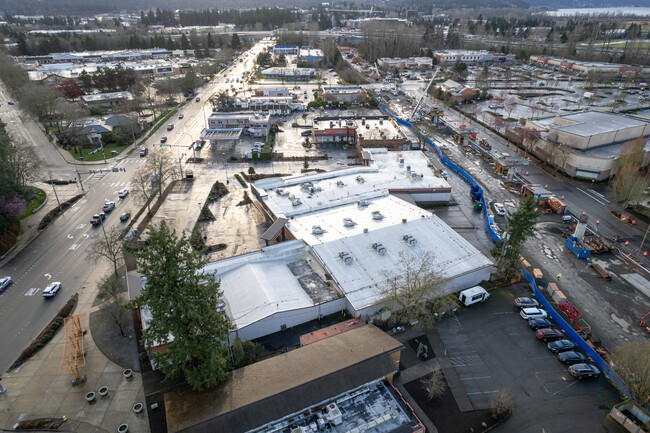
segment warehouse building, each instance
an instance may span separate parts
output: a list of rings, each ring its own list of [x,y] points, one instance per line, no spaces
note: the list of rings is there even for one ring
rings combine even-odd
[[[532,144],[532,152],[549,163],[556,166],[570,176],[587,179],[604,180],[615,174],[616,162],[624,145],[640,137],[646,138],[650,136],[650,123],[640,118],[618,114],[592,111],[545,117],[527,120],[526,127],[540,130],[542,139]],[[646,144],[645,151],[644,166],[648,161],[648,153],[650,149]]]
[[[503,63],[507,62],[511,63],[515,63],[515,54],[510,54],[494,53],[484,50],[477,51],[465,50],[440,50],[433,53],[439,63],[455,63],[459,62],[466,63],[484,63],[488,62],[493,63]]]
[[[531,55],[529,59],[530,63],[540,67],[545,67],[565,72],[574,73],[581,75],[593,75],[597,78],[633,77],[638,78],[650,76],[650,67],[646,67],[639,65],[629,65],[612,63],[596,62],[585,62],[568,59],[547,56]]]

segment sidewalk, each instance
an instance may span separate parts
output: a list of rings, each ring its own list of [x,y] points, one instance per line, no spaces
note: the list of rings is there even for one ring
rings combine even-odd
[[[131,379],[124,378],[122,374],[123,368],[108,360],[97,348],[89,331],[83,338],[86,365],[80,368],[81,375],[86,376],[86,382],[73,387],[71,383],[72,377],[71,373],[58,373],[63,356],[65,331],[62,327],[51,341],[34,356],[20,367],[3,375],[2,385],[7,389],[6,393],[0,396],[0,429],[12,430],[17,421],[33,419],[64,416],[68,419],[58,431],[83,432],[115,432],[120,424],[127,423],[130,432],[150,432],[146,408],[138,415],[132,409],[133,405],[139,402],[145,404],[144,393],[141,374],[134,372]],[[89,330],[88,319],[97,291],[97,282],[109,267],[103,266],[99,270],[86,280],[79,290],[79,299],[74,314],[84,314],[81,318],[81,326]],[[85,394],[93,390],[96,394],[95,402],[89,404],[85,399]],[[108,386],[109,394],[102,398],[97,392],[101,386]]]

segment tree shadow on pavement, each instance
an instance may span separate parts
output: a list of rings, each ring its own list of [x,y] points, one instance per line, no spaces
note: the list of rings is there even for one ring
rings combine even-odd
[[[132,314],[126,310],[123,319],[123,328],[127,336],[123,337],[120,333],[119,329],[112,316],[107,312],[100,309],[90,314],[89,323],[90,330],[93,340],[100,351],[110,360],[125,369],[129,368],[136,372],[140,372],[140,363],[138,357],[138,352],[135,329],[134,328]]]

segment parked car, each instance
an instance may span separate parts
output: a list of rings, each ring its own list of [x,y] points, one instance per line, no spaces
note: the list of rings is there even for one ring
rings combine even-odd
[[[543,328],[545,329],[540,329],[536,331],[536,338],[541,341],[546,342],[558,340],[563,338],[564,336],[562,332],[558,330],[551,328]]]
[[[308,136],[312,135],[312,130],[308,130],[301,132],[301,136]]]
[[[13,101],[8,101],[8,105],[15,105]]]
[[[129,231],[125,238],[126,241],[132,241],[136,239],[138,235],[138,230],[136,229],[132,229],[134,230]]]
[[[61,287],[61,283],[59,282],[53,282],[48,285],[43,291],[43,296],[46,297],[52,297],[56,295]]]
[[[587,360],[586,356],[579,352],[573,350],[571,351],[562,352],[557,355],[559,361],[565,364],[570,364],[568,365],[579,363],[583,363]]]
[[[125,188],[118,192],[118,197],[120,198],[124,198],[128,195],[129,191],[128,188]]]
[[[519,308],[526,308],[539,307],[539,303],[536,299],[527,297],[519,297],[514,300],[514,305]]]
[[[183,119],[184,117],[184,115],[183,114],[179,114],[178,117],[178,119]]]
[[[531,308],[525,308],[521,309],[520,314],[521,317],[526,320],[534,318],[546,318],[548,313],[544,310],[539,308],[533,308],[535,307]]]
[[[557,353],[572,350],[578,346],[572,341],[564,339],[561,339],[548,343],[547,347],[554,353]]]
[[[196,97],[195,100],[195,102],[199,102],[200,101],[200,97]]]
[[[128,212],[124,213],[123,212],[120,216],[120,221],[124,222],[128,220],[129,219],[131,214]]]
[[[494,208],[496,213],[501,216],[505,216],[506,214],[505,208],[503,204],[499,203],[494,203]]]
[[[7,276],[6,277],[0,278],[0,291],[2,291],[8,287],[12,282],[12,281],[11,277]]]
[[[145,157],[148,153],[148,149],[146,148],[142,148],[140,151],[140,157]],[[165,140],[166,142],[166,139],[167,138],[163,137]],[[162,139],[161,138],[161,143],[163,143]]]
[[[568,369],[569,373],[576,379],[580,379],[584,377],[590,377],[597,378],[600,374],[600,370],[595,366],[591,364],[583,363],[572,364]]]
[[[529,319],[528,322],[529,327],[534,330],[542,329],[546,328],[550,328],[554,325],[547,319],[541,318],[537,319]]]
[[[174,129],[174,125],[172,124],[168,124],[167,127],[167,131],[170,131]]]
[[[104,213],[110,213],[115,207],[115,202],[111,202],[106,202],[102,209]]]

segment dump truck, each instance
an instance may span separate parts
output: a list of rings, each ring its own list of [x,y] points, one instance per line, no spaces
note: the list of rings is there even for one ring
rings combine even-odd
[[[553,210],[553,212],[557,213],[562,214],[565,212],[566,208],[566,204],[556,197],[551,197],[546,200],[546,202],[549,208]]]

